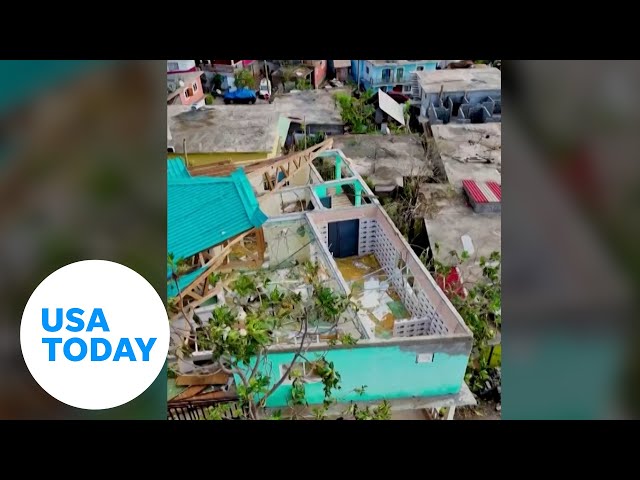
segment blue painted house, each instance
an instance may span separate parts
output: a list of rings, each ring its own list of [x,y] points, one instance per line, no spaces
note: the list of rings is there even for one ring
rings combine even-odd
[[[414,80],[411,75],[417,71],[423,71],[436,70],[439,60],[351,60],[351,72],[353,79],[365,89],[372,89],[375,91],[381,89],[386,92],[394,91],[407,95],[411,95],[414,84]],[[415,88],[417,91],[417,84]]]

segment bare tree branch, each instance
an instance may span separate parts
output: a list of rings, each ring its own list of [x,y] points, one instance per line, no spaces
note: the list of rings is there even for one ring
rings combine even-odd
[[[268,397],[274,393],[277,388],[279,388],[289,375],[296,361],[302,352],[308,331],[308,315],[304,317],[303,323],[304,325],[304,330],[300,345],[297,351],[287,369],[280,379],[263,397],[259,402],[259,406],[262,407],[264,406]]]

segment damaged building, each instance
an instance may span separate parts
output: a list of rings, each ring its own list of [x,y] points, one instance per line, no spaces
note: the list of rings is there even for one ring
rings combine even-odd
[[[431,71],[416,72],[417,82],[419,86],[418,95],[420,103],[420,119],[423,123],[428,120],[430,125],[457,123],[461,124],[497,122],[501,122],[501,71],[496,68],[491,67],[482,69],[450,69]]]
[[[341,374],[343,396],[339,402],[378,402],[386,398],[395,410],[446,408],[451,419],[456,406],[475,404],[475,400],[463,381],[473,341],[472,333],[383,209],[373,193],[341,150],[327,148],[304,159],[308,167],[307,184],[286,186],[286,181],[270,191],[252,191],[253,198],[240,203],[247,219],[240,228],[260,230],[264,243],[259,255],[260,265],[246,263],[247,258],[255,258],[255,246],[249,245],[237,253],[243,275],[269,279],[266,289],[284,288],[307,296],[309,286],[305,280],[305,265],[312,261],[318,266],[317,277],[335,292],[351,296],[353,303],[342,315],[336,326],[315,325],[305,341],[306,355],[323,354]],[[274,343],[270,346],[264,368],[272,372],[285,372],[304,338],[299,325],[281,326],[273,332]],[[189,359],[176,354],[181,341],[179,330],[191,328],[190,319],[178,314],[173,323],[172,345],[169,358],[184,373],[202,372],[212,353],[195,345]],[[199,291],[200,298],[209,297],[191,311],[204,323],[216,307],[227,302],[230,294],[228,286],[241,272],[225,261],[217,271],[223,275],[214,293]],[[310,406],[322,404],[324,397],[322,380],[311,375],[305,376],[306,398]],[[292,391],[291,381],[284,381],[268,398],[266,406],[271,410],[286,407]],[[232,375],[215,393],[216,399],[232,399],[236,378]],[[247,184],[254,186],[263,180],[260,172],[247,172],[245,178],[236,178],[245,193]],[[173,398],[187,404],[185,388],[169,381]],[[356,340],[357,344],[337,343],[334,339],[345,334]],[[281,375],[272,375],[270,387],[274,387]],[[176,228],[170,221],[168,227],[170,238]],[[363,385],[368,385],[365,394],[355,393]],[[227,232],[227,227],[221,224],[218,229]]]

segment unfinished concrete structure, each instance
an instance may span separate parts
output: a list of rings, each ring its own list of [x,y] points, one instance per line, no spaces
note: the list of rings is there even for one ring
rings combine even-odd
[[[501,71],[492,67],[480,69],[449,69],[415,73],[419,87],[418,96],[413,98],[419,99],[421,121],[428,120],[430,125],[454,123],[474,123],[501,122]]]
[[[308,135],[322,134],[331,135],[341,135],[344,131],[344,123],[334,97],[337,90],[333,88],[331,91],[321,90],[304,90],[275,96],[273,103],[276,110],[281,116],[290,118],[292,133],[304,134],[305,129]]]
[[[248,270],[243,274],[268,276],[268,289],[287,288],[304,296],[307,289],[302,272],[304,261],[311,260],[319,265],[318,275],[323,284],[342,294],[351,294],[357,309],[349,308],[340,319],[336,332],[320,325],[306,337],[304,348],[307,356],[326,352],[326,359],[334,363],[342,378],[343,402],[354,401],[361,403],[389,400],[395,410],[447,407],[451,419],[456,406],[474,404],[475,400],[464,383],[464,376],[473,341],[471,332],[383,209],[376,198],[341,150],[326,150],[310,166],[309,185],[286,188],[259,196],[260,210],[270,218],[262,225],[266,247],[263,266],[256,271]],[[298,326],[294,325],[273,332],[274,344],[270,347],[265,369],[272,372],[282,372],[292,361],[304,338]],[[291,394],[291,382],[283,382],[268,399],[266,407],[276,409],[286,406]],[[321,404],[324,398],[322,381],[309,377],[306,381],[306,398],[310,405]],[[232,272],[222,283],[222,291],[215,304],[201,305],[195,312],[205,322],[209,312],[225,300],[225,288],[238,272]],[[333,200],[329,203],[321,199],[343,195],[347,184],[354,187],[349,206]],[[355,345],[331,342],[336,335],[348,334],[359,342]],[[210,352],[200,350],[196,343],[191,361],[196,363],[211,356]],[[172,355],[181,339],[173,335]],[[317,168],[316,161],[327,162],[330,168]],[[361,385],[367,385],[365,395],[355,392]],[[327,180],[321,175],[333,170],[333,178]],[[272,374],[272,387],[281,376]],[[181,319],[183,329],[188,327],[187,320]]]
[[[411,176],[429,176],[431,172],[427,159],[422,139],[416,134],[402,134],[400,135],[345,135],[332,137],[334,147],[343,152],[357,173],[368,178],[375,187],[376,192],[390,191],[404,185],[404,178]]]

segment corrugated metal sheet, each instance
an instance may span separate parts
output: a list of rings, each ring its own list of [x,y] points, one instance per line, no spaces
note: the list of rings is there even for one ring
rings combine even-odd
[[[378,90],[378,98],[380,109],[387,114],[404,126],[405,124],[403,109],[403,106],[399,104],[392,98],[386,93],[381,90]]]
[[[200,275],[208,268],[206,267],[201,267],[189,273],[178,278],[178,284],[181,291],[188,286]],[[171,272],[168,272],[167,294],[167,298],[171,298],[178,295],[178,291],[176,285],[174,281],[170,280]]]
[[[182,158],[178,157],[167,160],[167,176],[168,180],[190,178],[190,175],[186,167]]]
[[[187,258],[222,242],[254,227],[259,227],[268,219],[260,209],[250,184],[242,169],[238,169],[227,177],[196,177],[168,179],[167,239],[168,253],[172,253],[176,259]]]
[[[472,200],[477,203],[490,203],[501,202],[501,186],[495,182],[492,181],[488,182],[478,182],[471,180],[463,180],[463,187]]]

